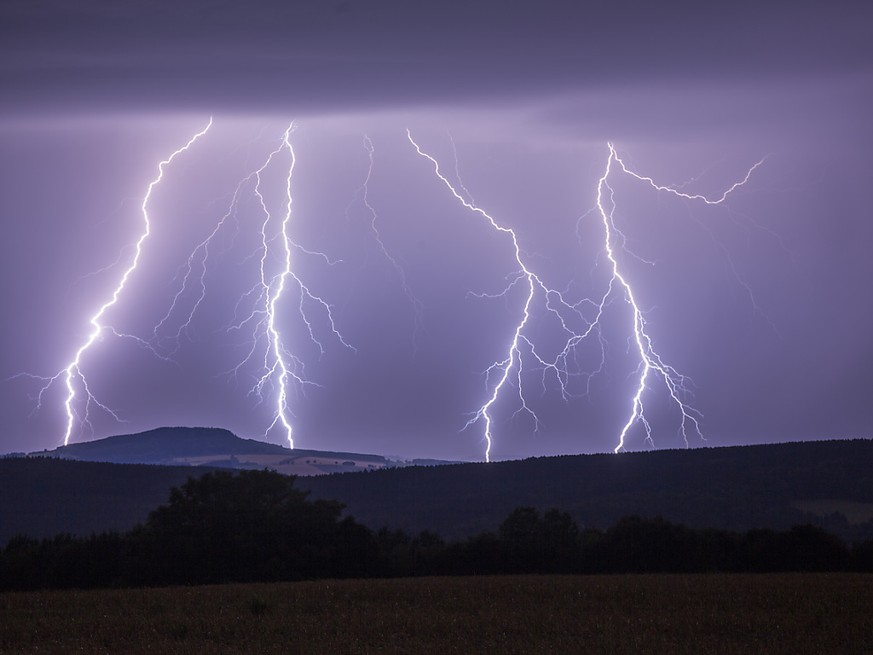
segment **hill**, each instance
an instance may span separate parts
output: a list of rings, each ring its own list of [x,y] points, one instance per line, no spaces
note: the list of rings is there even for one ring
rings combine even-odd
[[[243,439],[226,430],[216,428],[164,427],[136,434],[114,436],[98,440],[67,445],[51,451],[42,451],[39,455],[80,461],[105,462],[123,464],[148,464],[196,466],[241,469],[259,469],[268,468],[288,475],[305,476],[378,469],[417,463],[390,459],[382,456],[356,453],[294,449],[251,439]]]
[[[346,504],[349,513],[370,527],[391,526],[413,533],[428,529],[452,539],[494,529],[515,507],[558,508],[570,513],[580,526],[606,528],[627,515],[658,516],[693,527],[744,530],[755,528],[785,529],[797,523],[811,522],[850,540],[873,538],[873,440],[845,440],[699,449],[555,457],[491,463],[388,470],[356,475],[337,475],[298,481],[317,497],[334,498]]]
[[[570,513],[581,527],[606,528],[626,515],[657,516],[693,527],[707,527],[741,531],[753,528],[785,529],[795,524],[811,522],[850,540],[873,539],[873,440],[854,440],[598,455],[565,456],[492,463],[386,468],[364,472],[301,478],[296,483],[317,497],[336,499],[347,505],[347,512],[369,527],[399,528],[414,534],[426,529],[450,538],[460,538],[494,529],[515,507],[558,508]],[[110,529],[124,530],[144,520],[150,510],[166,501],[170,487],[180,485],[188,475],[200,475],[206,468],[110,464],[31,457],[0,460],[0,544],[19,532],[39,537],[62,532],[81,534]],[[293,456],[307,458],[303,452],[295,450]]]

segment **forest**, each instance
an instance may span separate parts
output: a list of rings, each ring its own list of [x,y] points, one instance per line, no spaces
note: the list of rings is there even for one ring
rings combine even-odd
[[[423,531],[436,532],[448,541],[461,541],[485,532],[497,532],[502,521],[517,507],[534,507],[541,513],[557,507],[569,514],[580,529],[606,530],[627,516],[662,519],[697,529],[711,528],[736,533],[757,529],[785,531],[798,524],[810,524],[824,529],[849,543],[873,540],[873,440],[866,439],[675,450],[533,458],[527,460],[423,466],[296,478],[296,488],[310,491],[312,499],[336,500],[346,506],[342,516],[351,516],[375,532],[386,526],[415,536]],[[0,458],[0,548],[18,534],[40,539],[66,533],[79,536],[109,532],[127,532],[145,522],[150,512],[166,501],[171,488],[211,471],[208,467],[104,463],[108,460],[139,461],[123,448],[114,448],[121,437],[103,440],[103,452],[89,454],[105,461],[76,461],[43,455]],[[173,459],[190,440],[176,428],[164,438],[136,446],[148,461]],[[216,443],[201,439],[196,452],[234,453],[250,447],[245,440],[221,435]]]
[[[83,537],[64,535],[41,539],[16,536],[0,552],[0,589],[11,590],[182,585],[239,582],[266,582],[329,578],[360,578],[517,573],[651,573],[839,571],[873,572],[873,540],[849,544],[819,527],[801,524],[784,531],[757,529],[741,533],[712,529],[693,529],[658,518],[625,517],[607,529],[581,529],[567,512],[557,509],[516,508],[501,522],[496,532],[483,532],[463,540],[447,541],[431,530],[413,534],[387,527],[374,531],[344,513],[340,502],[310,498],[309,492],[296,488],[295,478],[268,471],[214,471],[172,489],[168,501],[151,512],[145,522],[128,532],[109,532]]]

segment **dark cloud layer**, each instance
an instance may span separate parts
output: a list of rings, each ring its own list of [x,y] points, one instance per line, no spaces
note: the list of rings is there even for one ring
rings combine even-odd
[[[406,1],[290,2],[83,2],[12,0],[0,8],[2,106],[11,111],[195,109],[306,111],[439,103],[490,102],[585,89],[613,89],[647,83],[691,85],[785,78],[823,78],[868,70],[873,52],[870,9],[865,3],[759,2],[709,3],[674,1],[664,3],[547,1],[543,2],[410,2]]]

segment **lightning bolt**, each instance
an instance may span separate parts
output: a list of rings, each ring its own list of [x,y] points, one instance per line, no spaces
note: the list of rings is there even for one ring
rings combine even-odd
[[[332,335],[347,349],[356,350],[345,339],[337,327],[332,306],[301,279],[292,267],[292,251],[319,258],[332,266],[340,262],[329,258],[326,254],[306,248],[292,239],[290,232],[293,205],[292,184],[297,158],[290,138],[296,127],[293,121],[285,130],[278,144],[267,156],[261,165],[243,178],[237,185],[227,209],[210,232],[191,252],[182,268],[181,282],[165,314],[153,329],[153,342],[168,341],[174,345],[172,353],[178,352],[182,336],[191,337],[192,322],[207,293],[206,275],[211,243],[232,216],[239,230],[239,204],[244,193],[252,193],[260,216],[257,233],[260,246],[241,263],[256,260],[256,281],[239,299],[234,310],[234,317],[226,327],[227,333],[247,333],[248,350],[238,363],[224,373],[234,379],[250,364],[257,367],[249,394],[257,399],[258,404],[263,403],[268,388],[275,390],[275,403],[270,422],[264,432],[265,439],[276,427],[281,430],[290,447],[294,445],[291,408],[289,398],[290,387],[322,386],[306,377],[304,359],[292,352],[279,324],[288,293],[297,290],[296,308],[309,338],[322,356],[326,351],[310,315],[310,306],[321,311]],[[265,174],[284,164],[280,217],[270,208],[272,195],[266,188]],[[195,285],[197,291],[174,334],[161,340],[158,332],[173,319],[191,285]],[[284,155],[288,164],[278,163]]]
[[[75,406],[77,395],[77,381],[85,398],[85,407],[82,416],[82,424],[90,425],[89,415],[91,403],[96,405],[117,420],[121,420],[117,413],[97,399],[90,389],[85,375],[82,370],[82,362],[86,353],[102,336],[105,330],[116,336],[133,339],[140,345],[154,351],[148,343],[135,336],[121,333],[102,322],[107,311],[116,305],[130,277],[138,266],[145,244],[151,233],[151,219],[148,212],[148,205],[154,190],[163,180],[165,169],[177,157],[188,150],[196,141],[207,133],[213,122],[211,117],[206,126],[189,139],[184,145],[158,164],[158,174],[149,184],[140,206],[143,224],[143,230],[135,245],[133,258],[123,273],[108,300],[102,304],[89,320],[91,330],[87,338],[78,349],[67,366],[54,376],[44,379],[46,383],[39,392],[37,408],[41,407],[43,396],[48,389],[56,380],[63,378],[67,393],[64,403],[66,418],[66,425],[63,441],[64,445],[68,445],[78,416]]]
[[[478,297],[505,297],[516,285],[523,284],[527,291],[520,315],[504,357],[492,363],[485,371],[486,388],[491,387],[488,396],[462,429],[466,429],[480,421],[484,422],[485,460],[490,461],[493,442],[494,419],[492,411],[502,392],[510,382],[515,384],[518,394],[518,407],[513,416],[524,413],[532,419],[535,432],[542,422],[525,397],[522,381],[524,366],[522,349],[529,353],[543,372],[543,385],[547,372],[553,372],[565,399],[570,397],[567,385],[570,374],[566,367],[568,354],[575,344],[598,329],[596,324],[585,319],[582,304],[572,304],[566,301],[562,293],[548,286],[524,261],[522,250],[515,231],[502,225],[492,216],[469,200],[470,194],[460,181],[459,186],[465,195],[461,194],[442,172],[438,161],[420,147],[407,128],[407,137],[417,154],[430,162],[437,177],[457,200],[468,210],[485,219],[494,230],[509,237],[518,269],[508,276],[507,286],[498,294],[472,294]],[[547,314],[557,320],[567,339],[564,349],[554,360],[548,360],[538,352],[536,345],[525,333],[531,320],[533,307],[538,298],[545,308]],[[570,321],[582,321],[582,329],[574,327]],[[455,154],[455,168],[457,177],[457,158]]]
[[[155,329],[155,334],[177,309],[177,304],[188,286],[195,261],[199,261],[200,275],[197,281],[199,292],[190,309],[173,338],[177,343],[182,334],[186,334],[206,293],[205,273],[210,243],[236,209],[240,196],[246,185],[250,185],[262,218],[258,232],[260,247],[246,260],[257,259],[257,281],[237,302],[234,318],[226,332],[248,332],[250,346],[244,357],[231,370],[224,372],[234,378],[250,363],[257,362],[258,371],[249,393],[262,403],[267,388],[275,389],[275,404],[272,419],[264,433],[265,438],[277,427],[281,429],[291,448],[294,444],[289,393],[292,382],[301,387],[321,385],[307,378],[303,359],[293,353],[287,344],[279,324],[280,311],[292,286],[297,292],[297,310],[309,337],[320,353],[324,354],[325,348],[310,317],[310,305],[321,311],[334,338],[347,348],[354,351],[354,347],[346,341],[337,327],[332,306],[300,278],[292,267],[292,251],[322,259],[330,265],[338,264],[323,253],[307,249],[292,239],[290,232],[293,202],[292,183],[297,159],[290,139],[296,125],[292,122],[284,132],[279,144],[266,158],[261,166],[240,181],[233,195],[230,206],[209,235],[194,249],[186,262],[181,286],[164,317]],[[284,153],[288,161],[282,188],[282,215],[277,219],[266,196],[264,175]],[[252,304],[247,314],[240,309],[246,301]],[[275,259],[279,264],[279,270],[273,270]]]
[[[309,287],[294,270],[292,252],[322,258],[330,265],[337,264],[324,254],[301,246],[290,236],[293,204],[292,186],[297,157],[290,138],[296,126],[292,122],[262,164],[238,183],[228,209],[207,236],[194,248],[182,269],[181,282],[166,313],[154,327],[151,342],[118,331],[104,320],[107,313],[116,304],[139,263],[152,229],[148,208],[153,192],[163,179],[166,167],[195,144],[213,126],[211,117],[208,124],[158,165],[158,174],[149,184],[141,203],[143,230],[133,248],[133,256],[109,297],[88,320],[91,330],[66,367],[51,377],[30,376],[44,381],[37,398],[38,410],[47,391],[56,381],[63,380],[66,391],[64,407],[67,420],[63,443],[68,445],[77,421],[87,427],[92,404],[120,421],[119,415],[95,396],[82,369],[86,354],[106,333],[133,341],[165,360],[172,361],[157,350],[168,340],[172,345],[170,356],[178,351],[183,336],[191,337],[192,322],[207,293],[206,274],[212,241],[231,217],[240,223],[236,214],[241,195],[248,190],[256,197],[259,214],[259,247],[246,261],[257,259],[257,280],[239,300],[227,332],[248,331],[250,348],[229,374],[235,376],[251,362],[257,369],[249,392],[262,403],[268,388],[276,393],[272,418],[263,436],[279,428],[292,448],[294,444],[290,390],[320,385],[306,377],[304,359],[294,353],[283,333],[282,310],[290,299],[296,301],[296,311],[309,338],[321,355],[326,352],[311,310],[319,312],[319,322],[343,346],[354,351],[338,329],[331,304]],[[615,452],[624,449],[630,431],[639,424],[645,433],[645,441],[654,446],[652,425],[646,415],[644,400],[651,378],[659,380],[681,416],[678,430],[687,447],[692,434],[704,439],[701,427],[702,413],[688,402],[690,379],[666,362],[656,349],[633,288],[621,264],[622,253],[652,265],[628,249],[626,236],[615,226],[615,193],[609,179],[616,173],[624,174],[660,193],[707,205],[722,205],[732,193],[744,186],[766,158],[760,160],[717,197],[684,192],[685,185],[665,186],[627,166],[611,142],[605,168],[597,183],[595,207],[578,219],[579,223],[596,212],[603,229],[603,252],[611,270],[605,289],[596,299],[566,300],[567,291],[552,289],[528,264],[517,234],[476,204],[460,177],[457,150],[450,134],[456,183],[447,178],[436,158],[422,149],[407,128],[406,137],[418,155],[429,162],[437,178],[465,209],[485,220],[492,229],[510,240],[516,267],[506,278],[507,284],[499,293],[470,293],[478,298],[505,298],[516,288],[524,289],[524,299],[509,342],[501,356],[484,369],[486,398],[465,424],[463,430],[482,422],[486,461],[490,461],[494,444],[495,406],[508,387],[517,387],[517,408],[511,417],[523,414],[531,418],[535,432],[542,422],[525,395],[523,379],[530,369],[541,370],[543,393],[547,390],[547,376],[553,376],[566,402],[575,396],[570,390],[571,378],[582,376],[588,381],[604,369],[607,349],[601,322],[611,304],[621,302],[630,309],[629,346],[638,359],[636,388],[630,400],[631,410],[620,431]],[[375,165],[375,149],[369,136],[363,135],[369,166],[357,194],[369,215],[369,229],[381,251],[397,273],[403,291],[414,309],[416,331],[420,325],[422,305],[409,288],[404,270],[385,245],[378,224],[378,214],[370,201],[369,188]],[[543,317],[555,321],[564,335],[563,344],[548,357],[529,334],[531,324]],[[198,292],[174,334],[162,340],[158,334],[175,316],[190,286],[196,284]],[[268,202],[265,175],[273,166],[285,166],[280,201]],[[579,346],[591,337],[599,342],[599,363],[586,369],[580,362]]]
[[[246,297],[260,291],[262,300],[270,285],[265,270],[271,240],[266,231],[271,219],[264,197],[260,190],[263,174],[285,147],[284,140],[280,140],[280,144],[270,153],[262,164],[243,178],[237,185],[231,198],[228,209],[219,219],[210,233],[193,249],[180,270],[181,282],[166,312],[153,329],[152,341],[159,346],[168,341],[173,344],[170,354],[176,354],[180,348],[182,336],[192,339],[192,324],[199,308],[206,298],[207,291],[206,276],[210,253],[210,245],[231,217],[235,220],[239,232],[239,219],[238,214],[241,197],[247,185],[255,181],[253,193],[261,210],[267,218],[262,222],[259,234],[262,245],[260,252],[260,280],[237,304],[237,308]],[[160,333],[178,311],[194,275],[195,266],[200,269],[196,281],[197,295],[175,332],[168,337],[161,337]],[[248,257],[242,264],[257,256],[257,252]]]
[[[535,432],[541,422],[525,398],[523,389],[524,355],[532,356],[535,366],[542,370],[544,392],[547,374],[552,372],[559,385],[562,398],[566,401],[573,397],[568,387],[571,377],[583,376],[589,384],[592,377],[603,370],[606,357],[606,343],[602,333],[602,320],[610,304],[621,298],[631,308],[630,342],[639,358],[637,386],[631,400],[631,412],[620,432],[616,452],[624,448],[628,432],[637,424],[642,425],[648,442],[653,445],[652,426],[645,413],[644,396],[649,378],[654,375],[662,380],[672,403],[677,407],[681,415],[679,431],[687,447],[691,433],[703,438],[701,426],[702,413],[687,402],[689,379],[664,360],[656,349],[647,328],[646,318],[637,301],[630,283],[620,266],[616,251],[621,250],[648,264],[654,264],[627,250],[625,235],[614,225],[613,216],[615,205],[613,190],[608,181],[615,165],[625,174],[649,185],[656,191],[668,193],[680,198],[712,205],[722,204],[730,194],[745,185],[764,160],[760,160],[746,172],[745,176],[716,197],[688,193],[656,183],[652,178],[637,173],[627,166],[610,143],[606,168],[597,185],[596,210],[603,226],[604,251],[612,272],[603,295],[594,300],[586,298],[574,303],[569,302],[562,293],[550,287],[525,263],[517,234],[472,202],[470,193],[459,180],[460,192],[442,172],[437,160],[422,149],[407,129],[407,138],[419,155],[429,161],[437,177],[464,207],[486,219],[494,230],[510,237],[518,270],[508,276],[508,286],[498,294],[472,294],[482,298],[503,297],[518,284],[523,284],[527,291],[520,315],[504,357],[491,364],[485,371],[486,385],[490,390],[487,398],[464,427],[468,428],[480,420],[484,423],[485,459],[489,462],[493,444],[494,406],[510,380],[518,389],[518,408],[513,415],[523,412],[533,419]],[[526,333],[538,296],[548,315],[556,319],[567,338],[554,357],[545,357]],[[592,370],[584,371],[578,361],[577,348],[592,336],[599,341],[600,361]],[[453,145],[457,178],[457,155]],[[580,222],[592,212],[588,212],[580,218]]]
[[[284,358],[286,352],[280,332],[276,326],[276,315],[277,305],[284,293],[287,278],[293,275],[291,265],[291,244],[288,234],[288,229],[292,212],[292,181],[296,160],[296,155],[290,141],[290,135],[294,128],[293,122],[286,130],[283,136],[281,148],[286,148],[290,157],[285,187],[286,198],[285,213],[281,223],[281,242],[283,267],[280,273],[268,284],[265,274],[265,262],[268,248],[266,230],[271,218],[260,190],[261,176],[262,169],[258,171],[256,193],[266,214],[261,233],[264,248],[260,263],[261,283],[265,293],[265,312],[266,330],[269,346],[267,352],[272,355],[272,362],[265,356],[264,366],[266,370],[256,384],[258,394],[270,378],[274,379],[278,389],[274,419],[265,434],[269,433],[279,422],[283,426],[290,447],[293,448],[293,429],[288,416],[290,412],[287,397],[287,387],[290,368]],[[301,293],[301,313],[312,337],[312,329],[303,312],[302,305],[303,294]],[[295,375],[295,379],[302,384],[304,379]],[[301,291],[306,288],[301,284]]]
[[[709,205],[723,204],[730,194],[747,183],[756,169],[763,164],[766,158],[762,158],[750,168],[742,179],[732,184],[718,198],[711,198],[701,194],[690,194],[673,187],[658,184],[653,178],[635,172],[619,157],[613,144],[608,143],[609,155],[605,169],[597,184],[596,207],[604,229],[604,250],[611,269],[611,276],[606,291],[598,305],[598,315],[595,322],[599,322],[608,301],[615,295],[621,295],[631,309],[632,319],[631,335],[634,346],[639,356],[639,374],[636,390],[631,400],[631,412],[620,432],[615,452],[623,450],[628,433],[638,423],[644,428],[646,441],[653,445],[652,427],[646,416],[643,399],[650,373],[658,377],[663,381],[669,398],[681,414],[679,430],[687,448],[690,431],[703,439],[700,421],[703,417],[702,413],[683,399],[690,394],[687,384],[688,378],[666,363],[654,347],[652,339],[646,328],[646,319],[638,304],[631,286],[621,269],[616,254],[616,247],[623,247],[625,237],[615,226],[613,216],[615,207],[614,192],[608,181],[615,164],[626,174],[637,180],[645,183],[658,192],[664,192],[686,200],[699,201]],[[620,241],[620,246],[616,246],[617,237]]]

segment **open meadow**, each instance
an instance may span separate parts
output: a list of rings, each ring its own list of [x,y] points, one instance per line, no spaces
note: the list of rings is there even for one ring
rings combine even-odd
[[[0,594],[0,653],[378,653],[464,653],[487,652],[512,653],[743,653],[820,653],[870,654],[873,650],[873,576],[858,574],[781,574],[773,575],[685,575],[521,576],[322,581],[274,584],[246,584],[123,590],[19,592]]]

